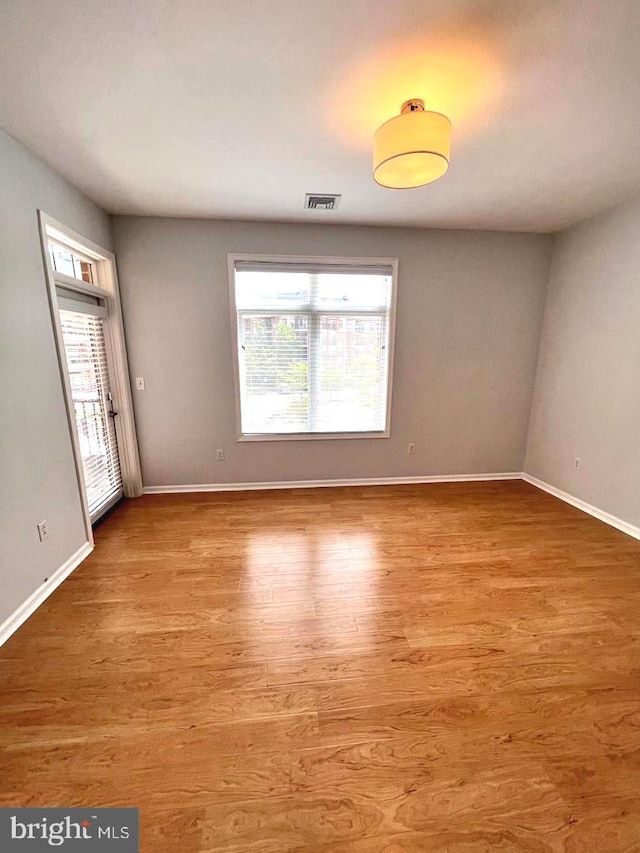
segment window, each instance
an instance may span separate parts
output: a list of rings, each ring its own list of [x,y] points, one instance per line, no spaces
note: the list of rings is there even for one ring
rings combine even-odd
[[[237,347],[236,370],[241,440],[329,437],[385,437],[389,436],[390,384],[392,357],[394,291],[396,260],[313,259],[230,256],[231,288]]]
[[[84,282],[97,284],[94,272],[95,261],[87,257],[81,255],[70,248],[53,241],[49,240],[48,245],[51,258],[52,267],[55,272],[63,274]]]

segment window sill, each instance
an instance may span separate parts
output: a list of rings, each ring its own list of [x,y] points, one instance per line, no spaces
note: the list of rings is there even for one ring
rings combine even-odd
[[[390,438],[390,433],[387,429],[382,431],[364,432],[330,433],[293,433],[271,434],[242,434],[237,438],[237,442],[291,441],[335,440],[370,439]]]

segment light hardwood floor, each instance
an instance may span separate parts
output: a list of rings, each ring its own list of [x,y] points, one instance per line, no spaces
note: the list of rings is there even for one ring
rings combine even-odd
[[[346,853],[566,851],[589,853],[640,851],[640,543],[520,481],[507,482],[147,497],[124,504],[97,530],[95,551],[0,651],[0,805],[139,805],[143,853],[243,851]]]

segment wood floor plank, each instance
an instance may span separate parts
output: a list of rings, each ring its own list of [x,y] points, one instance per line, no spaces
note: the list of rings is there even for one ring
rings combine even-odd
[[[44,725],[114,725],[125,718],[131,725],[142,722],[151,727],[168,723],[193,721],[194,725],[205,719],[208,723],[221,723],[315,713],[317,709],[316,692],[306,687],[259,688],[207,692],[197,681],[184,688],[166,681],[162,686],[157,681],[136,685],[136,706],[132,707],[129,691],[115,688],[108,693],[96,695],[94,684],[74,685],[59,691],[54,700],[44,701],[34,689],[13,693],[0,709],[0,726],[18,725],[22,728],[34,724],[40,727]]]
[[[220,755],[208,750],[198,754],[180,755],[180,744],[168,745],[155,756],[144,751],[145,745],[143,738],[128,744],[135,752],[135,761],[128,761],[125,753],[113,750],[106,759],[104,746],[81,744],[70,744],[40,749],[37,762],[33,761],[27,781],[24,771],[25,755],[21,752],[8,752],[3,763],[3,791],[20,791],[24,799],[33,798],[69,804],[85,791],[99,797],[93,801],[106,805],[126,805],[152,802],[155,807],[175,807],[177,802],[189,807],[205,807],[214,803],[227,803],[273,796],[288,796],[291,792],[291,761],[288,754],[281,752],[261,753],[259,763],[252,754]]]
[[[471,812],[477,829],[489,833],[517,826],[522,839],[551,838],[570,818],[569,810],[540,766],[524,761],[518,769],[467,769],[467,776],[455,767],[422,785],[412,783],[407,785],[401,797],[382,790],[368,797],[299,794],[285,799],[274,798],[212,807],[205,812],[201,846],[202,851],[262,851],[319,849],[338,840],[353,843],[368,837],[395,832],[432,830],[435,823],[443,830],[459,818],[460,813]],[[372,772],[371,777],[374,786],[376,777]]]

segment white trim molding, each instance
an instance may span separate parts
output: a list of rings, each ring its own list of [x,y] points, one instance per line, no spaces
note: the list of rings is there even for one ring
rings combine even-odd
[[[607,524],[636,539],[640,540],[640,528],[633,525],[582,500],[526,473],[521,474],[522,479],[532,485],[544,491]]]
[[[399,485],[487,481],[500,480],[516,480],[522,477],[520,472],[498,473],[394,477],[380,478],[347,479],[284,481],[237,483],[197,484],[150,486],[144,488],[144,495],[173,494],[201,492],[219,492],[310,488],[391,485]]]
[[[86,542],[70,557],[13,612],[0,626],[0,646],[4,644],[13,634],[84,560],[93,551],[93,546],[90,542]]]

